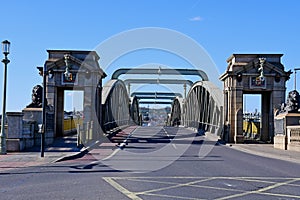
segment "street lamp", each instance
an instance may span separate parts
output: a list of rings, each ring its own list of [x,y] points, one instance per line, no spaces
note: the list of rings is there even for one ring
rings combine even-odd
[[[54,73],[52,69],[47,71],[45,66],[43,67],[37,67],[38,71],[39,69],[39,73],[43,78],[43,89],[42,106],[42,124],[39,124],[39,132],[41,135],[41,157],[44,157],[45,147],[45,143],[46,125],[46,109],[47,105],[46,94],[46,76],[49,76],[47,77],[52,78]]]
[[[7,57],[9,53],[10,49],[10,42],[7,40],[6,40],[2,42],[2,50],[5,57],[4,58],[2,61],[4,64],[4,77],[3,82],[4,80],[3,87],[3,98],[2,117],[1,122],[0,145],[0,154],[6,154],[6,140],[5,127],[6,109],[6,89],[7,69],[7,65],[10,61]]]
[[[300,68],[294,68],[295,73],[294,76],[294,85],[296,91],[297,89],[296,80],[296,76],[297,70],[300,70]]]

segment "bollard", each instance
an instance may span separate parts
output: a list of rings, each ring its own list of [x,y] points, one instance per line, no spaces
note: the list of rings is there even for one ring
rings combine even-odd
[[[87,144],[89,140],[89,132],[90,126],[90,122],[86,122],[85,136],[85,140]]]
[[[81,129],[80,124],[77,124],[77,147],[80,147],[82,145],[81,136],[81,132],[80,127]]]
[[[93,121],[91,121],[90,124],[89,135],[89,139],[92,140],[93,138]]]

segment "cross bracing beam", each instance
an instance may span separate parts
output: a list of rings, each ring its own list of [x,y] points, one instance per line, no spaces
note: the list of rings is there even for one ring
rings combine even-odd
[[[136,96],[136,98],[140,100],[140,99],[144,100],[142,99],[165,99],[172,100],[177,97],[173,96],[152,96],[148,95],[150,96]]]
[[[120,75],[125,74],[136,74],[143,75],[147,74],[154,75],[192,75],[199,76],[202,80],[203,81],[207,81],[209,80],[207,75],[204,71],[195,69],[171,69],[153,68],[123,68],[116,70],[113,74],[111,79],[118,79]]]
[[[177,97],[182,97],[182,94],[180,93],[164,92],[134,92],[130,95],[131,97],[138,96],[175,96],[173,97],[179,96]]]
[[[191,86],[193,85],[193,82],[189,80],[172,79],[127,79],[123,81],[126,85],[129,84],[137,84],[141,83],[148,84],[187,84]]]
[[[171,106],[172,102],[162,101],[161,101],[140,101],[139,104],[170,104]]]

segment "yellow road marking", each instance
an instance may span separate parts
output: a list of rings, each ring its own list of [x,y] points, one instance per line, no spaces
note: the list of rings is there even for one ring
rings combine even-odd
[[[187,186],[199,188],[213,189],[218,190],[230,191],[239,192],[244,192],[244,190],[235,189],[225,188],[221,188],[210,186],[195,185],[191,184],[193,185],[187,185]],[[145,180],[141,179],[141,180],[133,178],[129,178],[125,180],[140,182],[155,183],[159,183],[164,184],[175,185],[177,186],[181,183],[176,183],[160,181],[149,180]],[[178,187],[184,187],[185,185],[181,186]]]
[[[278,183],[273,181],[269,181],[258,179],[252,179],[238,178],[233,178],[229,177],[229,178],[226,179],[229,180],[235,180],[239,181],[252,182],[266,183],[273,184]]]
[[[295,182],[299,180],[300,180],[300,179],[291,179],[293,180],[289,180],[285,182],[276,183],[276,184],[269,186],[268,187],[257,190],[257,192],[263,192],[268,190],[273,189],[277,187],[278,187],[289,184],[290,183]]]
[[[283,197],[294,198],[300,199],[300,196],[292,195],[284,194],[280,194],[272,193],[271,193],[262,192],[258,194],[261,194],[271,196]]]
[[[129,198],[133,200],[143,200],[134,194],[136,193],[131,192],[113,180],[111,179],[113,178],[103,177],[104,180],[116,189],[125,195]]]
[[[290,184],[300,180],[300,178],[292,178],[270,177],[185,177],[181,176],[175,177],[170,177],[104,177],[103,179],[111,185],[116,189],[131,199],[141,200],[140,199],[139,195],[155,196],[160,197],[166,197],[172,199],[185,199],[194,200],[199,198],[176,196],[161,194],[155,194],[154,192],[164,191],[165,190],[183,187],[190,187],[203,188],[216,190],[220,190],[236,192],[239,194],[235,194],[218,198],[220,200],[230,199],[232,198],[241,197],[252,194],[258,194],[262,195],[282,197],[295,198],[300,199],[300,196],[287,194],[273,193],[265,192],[278,187],[285,186],[291,186],[300,187],[300,184]],[[201,185],[195,185],[195,184],[212,180],[219,180],[217,179],[234,180],[248,182],[267,183],[272,185],[253,191],[217,187]],[[124,180],[140,182],[156,183],[167,184],[171,186],[161,188],[138,192],[131,192],[116,182],[116,180]],[[181,183],[162,181],[164,179],[198,179],[198,180],[185,183]],[[273,181],[271,180],[277,180],[282,182]],[[150,179],[157,179],[155,180],[148,180]]]
[[[283,194],[270,193],[264,192],[250,191],[248,192],[247,192],[239,194],[232,195],[224,197],[218,198],[215,200],[221,200],[234,198],[239,197],[245,196],[251,194],[258,194],[270,196],[285,197],[291,198],[295,198],[300,199],[300,196],[293,195]]]
[[[202,188],[208,189],[221,190],[226,191],[239,192],[243,192],[246,190],[232,189],[228,188],[224,188],[209,186],[195,185],[190,185],[191,187]]]
[[[147,191],[135,193],[139,195],[142,194],[150,193],[164,190],[178,188],[178,187],[189,186],[193,184],[194,184],[210,180],[211,180],[215,179],[212,177],[210,178],[206,178],[208,179],[194,181],[186,183],[181,183],[177,185],[166,187],[161,188],[157,189],[149,190]]]
[[[251,194],[263,194],[277,196],[285,196],[297,198],[300,198],[300,196],[289,195],[281,194],[265,193],[264,192],[271,189],[275,189],[274,188],[289,184],[290,183],[298,181],[300,179],[296,178],[298,179],[294,179],[283,182],[277,183],[273,185],[254,191],[250,191],[238,194],[236,194],[220,198],[217,199],[220,200],[224,200],[233,198],[240,197]]]
[[[176,185],[179,183],[175,183],[162,181],[146,180],[142,179],[131,178],[129,178],[125,180],[128,180],[137,182],[141,182],[156,183],[167,184],[172,185]]]
[[[176,196],[168,195],[158,194],[146,193],[148,194],[143,194],[149,196],[166,197],[172,199],[178,199],[193,200],[201,200],[203,199],[196,198],[186,197]]]
[[[246,179],[251,180],[255,180],[260,181],[261,179],[268,180],[280,180],[280,179],[284,180],[299,179],[300,181],[300,178],[293,177],[289,178],[279,177],[222,177],[224,176],[216,177],[210,177],[192,176],[161,176],[157,177],[143,176],[134,176],[130,177],[110,177],[108,178],[117,179],[121,179],[119,180],[131,178],[142,179],[205,179],[209,178],[220,179],[233,179],[233,180],[237,179],[246,180]]]

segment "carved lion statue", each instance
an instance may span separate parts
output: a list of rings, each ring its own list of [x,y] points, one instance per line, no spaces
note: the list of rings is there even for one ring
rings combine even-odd
[[[43,99],[42,101],[43,93],[43,87],[41,85],[37,85],[33,87],[32,92],[32,102],[27,106],[25,107],[30,108],[40,108],[42,107]]]
[[[299,93],[295,90],[292,91],[288,93],[287,101],[285,105],[284,111],[289,112],[299,112],[300,110],[300,97]]]

